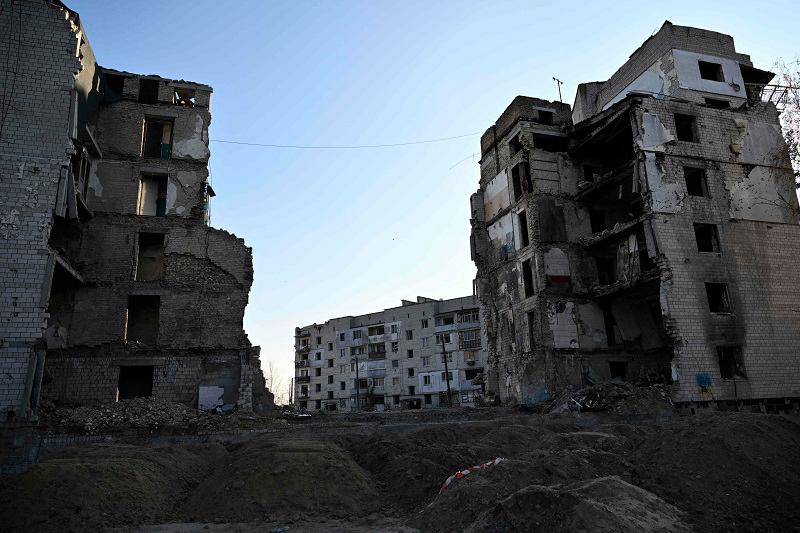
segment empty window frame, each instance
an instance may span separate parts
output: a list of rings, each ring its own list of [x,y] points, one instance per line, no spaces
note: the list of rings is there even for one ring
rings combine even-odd
[[[717,226],[715,224],[699,223],[694,223],[694,230],[698,252],[704,252],[719,253],[720,249]]]
[[[407,376],[410,378],[414,377],[415,373],[414,375],[415,369],[413,368],[408,368],[407,371]]]
[[[140,397],[148,397],[152,396],[153,382],[153,366],[120,366],[119,373],[117,391],[117,401],[122,400]]]
[[[432,395],[430,394],[425,394],[424,397],[424,402],[426,405],[430,405],[432,402]]]
[[[416,392],[415,386],[408,386],[408,394],[412,396],[415,395],[415,390]]]
[[[413,340],[413,330],[406,330],[406,340]]]
[[[163,277],[164,261],[164,246],[165,236],[161,233],[146,233],[142,232],[138,234],[138,245],[135,281],[152,281],[161,279]]]
[[[195,103],[196,94],[196,90],[194,89],[179,87],[181,88],[175,87],[173,95],[173,104],[181,106],[194,107]]]
[[[362,336],[362,331],[360,330],[354,330],[352,334],[353,340],[356,340],[361,338]]]
[[[316,338],[316,345],[319,346],[322,344],[322,338],[318,336]]]
[[[523,197],[523,193],[520,174],[519,165],[512,167],[512,185],[514,201],[519,201]]]
[[[391,345],[391,350],[393,353],[397,353],[398,351],[399,343],[397,342],[392,342]]]
[[[421,327],[424,329],[429,327],[429,324],[428,319],[422,319],[421,322]]]
[[[334,376],[333,375],[329,375],[328,378],[328,384],[333,384],[334,380]]]
[[[590,225],[592,233],[596,233],[601,232],[607,229],[606,216],[606,211],[597,209],[590,209],[589,213],[590,217]]]
[[[722,66],[721,64],[707,61],[698,60],[698,65],[701,79],[722,82],[725,82]]]
[[[124,88],[125,76],[112,74],[104,74],[105,80],[106,93],[104,95],[104,99],[108,101],[116,101],[122,99],[124,92]]]
[[[551,111],[537,110],[538,118],[537,122],[544,125],[552,125],[553,121],[554,113]]]
[[[340,382],[340,390],[342,391],[346,390],[346,382]]]
[[[171,151],[173,124],[172,120],[151,118],[145,118],[144,125],[144,130],[142,146],[142,157],[147,158],[154,158],[166,160],[170,159],[171,155]]]
[[[717,109],[730,109],[731,105],[729,100],[709,98],[704,99],[706,106]]]
[[[744,365],[741,346],[718,346],[717,350],[720,372],[722,379],[747,379]]]
[[[395,359],[391,361],[391,367],[395,369],[399,368],[399,360],[397,359]]]
[[[696,117],[692,115],[680,114],[675,114],[674,117],[676,133],[677,138],[679,141],[692,142],[694,143],[699,142],[698,139],[697,124]]]
[[[595,166],[591,165],[583,165],[583,179],[588,182],[594,182],[597,178],[600,175],[601,171],[600,167]]]
[[[431,376],[429,375],[424,375],[423,378],[423,385],[427,385],[427,386],[431,385]]]
[[[708,192],[707,181],[705,169],[701,168],[684,166],[683,170],[688,196],[695,196],[708,197]]]
[[[143,175],[140,181],[139,196],[137,210],[137,214],[149,216],[165,216],[166,212],[166,201],[168,178],[166,175]]]
[[[518,217],[520,236],[520,246],[525,247],[530,244],[529,237],[528,223],[526,211],[524,210],[518,213]]]
[[[407,358],[409,358],[409,359],[414,357],[414,353],[413,349],[408,349],[407,352]]]
[[[524,146],[521,141],[521,133],[517,133],[511,140],[509,143],[509,147],[510,155],[514,155],[522,150]]]
[[[129,295],[126,316],[124,338],[126,342],[138,342],[147,345],[153,346],[157,345],[159,324],[160,297],[156,295]]]
[[[315,368],[315,377],[320,377],[321,375],[321,368]]]
[[[138,102],[146,104],[158,104],[159,84],[159,80],[155,79],[149,79],[141,78],[139,81],[139,87]]]
[[[533,276],[531,264],[531,260],[527,260],[522,262],[522,271],[524,290],[524,294],[526,298],[533,296],[534,291],[533,280]]]
[[[706,290],[710,312],[717,313],[730,313],[732,309],[727,284],[723,283],[705,283]]]
[[[531,177],[530,167],[527,162],[522,162],[512,167],[512,185],[514,196],[514,201],[521,199],[526,192],[532,192],[533,188]]]

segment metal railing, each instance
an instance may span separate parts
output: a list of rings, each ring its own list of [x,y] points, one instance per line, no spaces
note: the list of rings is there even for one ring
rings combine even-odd
[[[788,103],[791,96],[797,97],[800,88],[796,87],[768,84],[760,84],[750,83],[745,85],[747,97],[750,103],[767,102],[772,103],[780,110]]]

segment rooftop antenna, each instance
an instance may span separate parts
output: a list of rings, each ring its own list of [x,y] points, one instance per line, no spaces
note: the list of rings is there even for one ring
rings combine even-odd
[[[553,80],[557,82],[558,89],[559,95],[559,102],[563,104],[561,90],[561,86],[563,83],[561,80],[555,77],[552,77]]]

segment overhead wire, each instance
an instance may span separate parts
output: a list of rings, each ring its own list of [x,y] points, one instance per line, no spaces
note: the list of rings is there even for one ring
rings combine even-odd
[[[333,150],[370,149],[407,146],[442,142],[464,138],[476,135],[482,132],[473,132],[460,135],[415,141],[379,144],[353,145],[303,145],[281,144],[262,143],[216,139],[210,139],[210,142],[229,144],[272,148],[285,149],[310,149]]]

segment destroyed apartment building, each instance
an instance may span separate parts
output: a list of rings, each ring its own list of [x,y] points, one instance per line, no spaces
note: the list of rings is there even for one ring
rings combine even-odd
[[[4,421],[30,420],[40,398],[71,404],[98,404],[145,395],[195,406],[252,410],[272,402],[259,365],[259,347],[252,347],[241,326],[253,275],[251,250],[235,235],[208,226],[208,202],[213,193],[208,181],[210,105],[211,86],[108,69],[97,64],[78,15],[58,1],[15,0],[4,5],[0,21],[3,36],[0,54],[11,61],[0,82],[4,102],[0,124],[0,406]]]
[[[357,408],[379,410],[427,408],[454,405],[474,405],[485,393],[484,371],[486,366],[486,353],[481,339],[478,300],[474,295],[444,300],[418,297],[416,301],[403,300],[401,306],[363,315],[335,318],[319,324],[295,328],[295,355],[294,404],[301,409],[335,411],[350,411]]]
[[[675,382],[672,399],[679,404],[714,401],[720,406],[796,402],[800,395],[800,314],[798,307],[800,232],[794,180],[779,122],[779,110],[787,88],[771,85],[773,73],[754,67],[747,55],[737,52],[730,35],[664,23],[608,81],[580,84],[572,109],[566,104],[518,96],[481,138],[480,189],[471,197],[472,257],[478,269],[476,282],[492,371],[487,382],[504,400],[534,402],[553,397],[566,387],[613,379]]]

